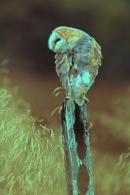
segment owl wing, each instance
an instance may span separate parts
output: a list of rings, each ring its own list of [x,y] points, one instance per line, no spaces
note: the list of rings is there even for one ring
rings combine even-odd
[[[97,42],[96,42],[94,38],[90,37],[89,39],[85,40],[82,41],[81,44],[80,44],[74,48],[75,52],[74,57],[74,61],[77,65],[80,73],[83,78],[83,82],[87,85],[90,85],[91,81],[93,83],[95,78],[98,73],[98,69],[100,65],[101,67],[101,59],[102,57],[101,52],[101,48]],[[89,78],[85,76],[86,72],[89,72]]]
[[[74,76],[77,78],[73,80],[76,82],[72,85],[74,85],[73,89],[74,87],[73,95],[74,93],[75,100],[78,105],[82,105],[83,104],[86,92],[87,92],[93,83],[97,74],[98,74],[98,69],[100,65],[101,67],[101,60],[102,56],[101,53],[101,49],[97,42],[96,43],[95,39],[90,37],[89,40],[87,36],[87,39],[83,39],[83,41],[81,41],[81,43],[74,48],[75,53],[74,54],[74,64],[76,64],[77,65],[78,75]]]

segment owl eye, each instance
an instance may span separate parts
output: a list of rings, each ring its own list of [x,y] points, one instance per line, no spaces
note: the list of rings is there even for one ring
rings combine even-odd
[[[54,41],[54,45],[55,44],[62,39],[58,38]]]

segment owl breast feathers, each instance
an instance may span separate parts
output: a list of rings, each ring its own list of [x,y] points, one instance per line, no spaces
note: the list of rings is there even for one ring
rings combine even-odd
[[[82,106],[86,98],[85,96],[87,92],[91,86],[94,82],[95,78],[98,73],[98,69],[101,64],[101,60],[102,56],[101,52],[101,48],[94,38],[91,37],[86,33],[80,30],[73,28],[62,26],[64,27],[59,27],[53,30],[51,35],[50,35],[48,43],[49,47],[52,51],[56,52],[55,58],[56,70],[57,74],[60,78],[60,80],[65,90],[66,96],[74,101],[80,106]]]

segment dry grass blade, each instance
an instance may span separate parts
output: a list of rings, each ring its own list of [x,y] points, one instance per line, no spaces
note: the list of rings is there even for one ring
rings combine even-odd
[[[64,88],[62,87],[58,87],[54,89],[52,93],[56,98],[59,94],[63,93]]]

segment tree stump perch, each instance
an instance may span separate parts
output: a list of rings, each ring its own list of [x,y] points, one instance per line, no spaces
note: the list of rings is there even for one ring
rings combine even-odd
[[[94,190],[92,174],[91,156],[90,147],[87,116],[86,105],[85,101],[82,106],[78,106],[75,102],[70,99],[65,99],[62,105],[61,116],[61,126],[62,138],[64,147],[65,155],[65,167],[66,175],[67,187],[68,195],[94,195]]]

